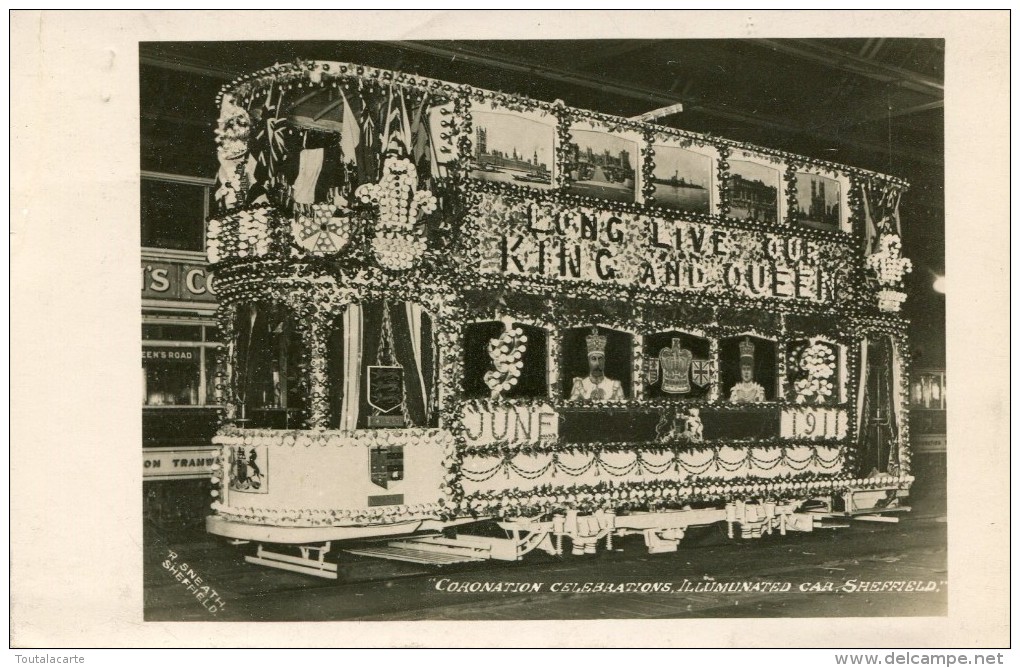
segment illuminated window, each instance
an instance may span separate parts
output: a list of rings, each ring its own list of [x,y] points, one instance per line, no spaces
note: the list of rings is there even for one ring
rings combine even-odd
[[[237,349],[234,384],[238,403],[244,407],[244,419],[251,421],[246,426],[282,427],[295,426],[306,408],[305,394],[306,384],[302,371],[300,338],[288,313],[277,305],[250,304],[240,307],[236,324],[237,334]]]
[[[511,323],[509,331],[502,321],[485,321],[466,325],[464,337],[464,391],[466,396],[472,398],[490,398],[495,390],[502,397],[538,398],[548,396],[548,344],[546,331],[539,327],[518,323]]]
[[[645,396],[649,398],[696,399],[706,398],[710,392],[712,379],[709,340],[677,331],[665,331],[644,336],[644,368]]]
[[[216,403],[215,386],[221,372],[218,362],[215,328],[193,324],[168,324],[146,323],[142,327],[143,348],[142,357],[143,406],[150,407],[211,405]]]
[[[632,377],[633,337],[630,333],[592,325],[564,330],[562,335],[561,352],[561,385],[564,398],[600,401],[617,401],[632,397]]]
[[[734,403],[755,403],[763,401],[770,401],[776,399],[777,368],[776,347],[773,341],[752,336],[739,336],[720,340],[720,374],[722,385],[722,399]]]

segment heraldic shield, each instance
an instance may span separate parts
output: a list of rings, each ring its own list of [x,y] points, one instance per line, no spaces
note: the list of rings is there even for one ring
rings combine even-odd
[[[700,387],[705,387],[711,382],[711,365],[709,360],[696,360],[691,361],[691,374],[694,384]]]

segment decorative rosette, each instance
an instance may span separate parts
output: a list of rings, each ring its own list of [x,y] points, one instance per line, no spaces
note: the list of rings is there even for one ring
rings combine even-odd
[[[313,204],[305,211],[298,214],[291,225],[292,234],[296,243],[310,253],[317,255],[326,255],[339,252],[350,242],[352,223],[346,200],[337,197],[332,204]]]
[[[504,320],[505,330],[498,338],[490,340],[488,350],[494,369],[485,373],[484,378],[486,384],[489,388],[493,399],[497,398],[517,384],[523,367],[523,356],[526,349],[527,337],[519,327],[515,328],[509,320]]]
[[[816,343],[809,346],[801,353],[799,367],[806,372],[806,377],[800,379],[795,383],[796,399],[797,403],[807,403],[812,400],[816,403],[824,403],[834,396],[834,387],[833,378],[836,372],[835,365],[835,352],[828,346],[820,343]]]

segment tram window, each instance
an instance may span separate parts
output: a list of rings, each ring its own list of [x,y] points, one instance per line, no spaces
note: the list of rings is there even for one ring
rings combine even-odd
[[[818,405],[833,405],[839,403],[841,394],[840,380],[841,376],[839,346],[820,341],[798,340],[787,344],[786,378],[787,384],[787,398],[792,401]]]
[[[645,395],[650,398],[701,399],[708,396],[713,378],[711,371],[710,343],[707,339],[675,331],[665,331],[644,336],[644,379],[646,390]]]
[[[498,347],[490,353],[491,347],[507,329],[502,321],[486,321],[466,325],[464,336],[464,395],[471,398],[490,398],[494,390],[490,385],[503,377],[498,374],[492,354],[514,355],[514,350],[508,350],[504,354]],[[548,396],[548,344],[546,331],[539,327],[518,323],[511,323],[512,336],[523,346],[520,359],[511,361],[512,366],[516,361],[521,363],[519,369],[511,367],[507,380],[516,379],[507,389],[497,390],[502,397],[538,398]],[[516,371],[520,375],[514,375],[511,371]]]
[[[301,340],[284,308],[272,305],[252,304],[240,309],[237,325],[238,337],[235,383],[238,401],[245,407],[250,426],[268,426],[277,427],[290,426],[294,416],[305,408],[305,383],[301,373]]]
[[[776,348],[774,342],[752,336],[741,336],[720,340],[720,373],[722,384],[722,395],[724,399],[733,403],[752,403],[774,400],[776,396]]]
[[[561,351],[562,366],[561,371],[563,398],[602,401],[622,400],[632,396],[632,376],[633,336],[627,333],[603,327],[587,326],[568,329],[563,332]]]
[[[432,316],[418,305],[410,302],[376,302],[351,305],[333,321],[326,339],[326,369],[329,381],[330,428],[345,430],[373,428],[433,427],[438,425],[438,371],[439,359]]]

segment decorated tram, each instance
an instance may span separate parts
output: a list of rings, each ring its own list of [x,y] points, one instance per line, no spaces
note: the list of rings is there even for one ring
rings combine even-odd
[[[899,199],[907,184],[893,177],[725,139],[417,76],[340,62],[304,61],[258,71],[223,87],[217,138],[220,167],[206,245],[219,296],[220,357],[214,391],[224,411],[208,531],[250,545],[249,562],[336,578],[336,556],[347,552],[431,564],[487,559],[519,560],[531,550],[592,554],[622,536],[641,534],[649,552],[673,552],[689,528],[719,524],[734,538],[810,530],[850,518],[892,521],[906,506],[910,485],[906,322],[899,314],[909,260],[900,256]]]

